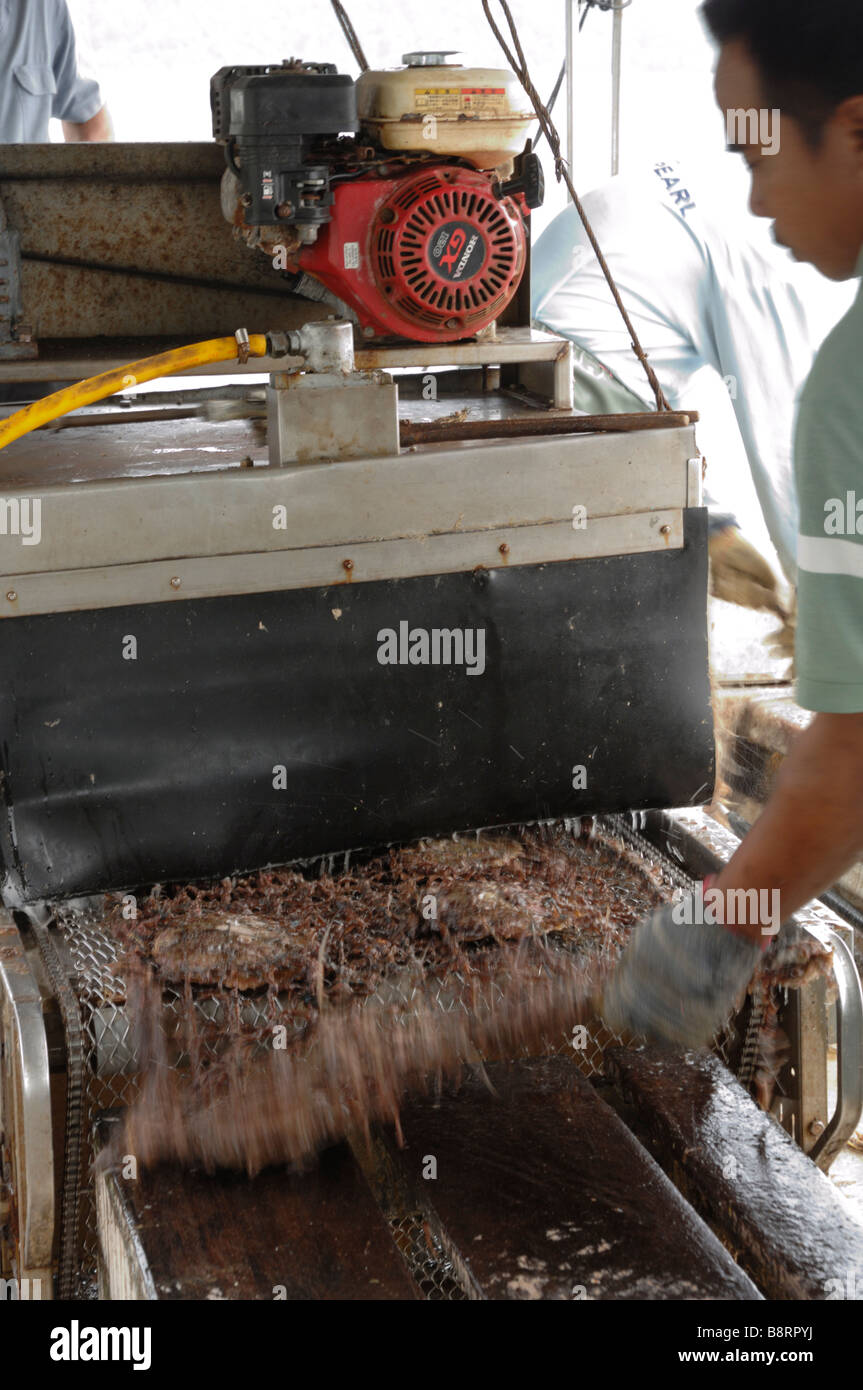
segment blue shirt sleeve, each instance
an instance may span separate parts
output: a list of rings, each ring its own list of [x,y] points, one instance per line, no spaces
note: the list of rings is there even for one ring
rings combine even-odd
[[[74,31],[66,0],[56,0],[56,19],[54,35],[53,69],[57,88],[52,107],[52,115],[58,119],[78,124],[88,121],[100,111],[104,103],[98,84],[79,75]]]

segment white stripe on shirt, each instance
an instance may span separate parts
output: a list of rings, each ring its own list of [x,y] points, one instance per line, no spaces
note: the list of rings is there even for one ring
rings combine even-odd
[[[841,537],[823,537],[799,535],[797,556],[799,569],[810,573],[863,578],[863,544]]]

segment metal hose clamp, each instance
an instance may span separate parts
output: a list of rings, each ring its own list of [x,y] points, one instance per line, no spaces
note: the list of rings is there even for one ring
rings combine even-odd
[[[248,362],[250,354],[250,340],[248,330],[242,327],[236,331],[234,336],[238,346],[238,360],[242,365]]]

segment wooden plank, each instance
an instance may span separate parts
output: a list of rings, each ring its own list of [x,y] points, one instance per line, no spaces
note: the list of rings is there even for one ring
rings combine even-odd
[[[775,1121],[760,1109],[720,1061],[709,1054],[672,1054],[654,1049],[616,1049],[606,1055],[607,1065],[634,1112],[634,1121],[663,1166],[674,1170],[689,1197],[770,1299],[820,1300],[863,1296],[863,1229],[844,1198]]]
[[[758,1300],[761,1295],[621,1121],[568,1060],[558,1058],[488,1067],[494,1095],[477,1073],[439,1106],[430,1100],[413,1103],[402,1114],[406,1146],[401,1156],[410,1180],[421,1185],[455,1248],[487,1298],[494,1299],[678,1300],[683,1299]],[[422,1182],[431,1158],[436,1159],[436,1179]]]
[[[318,1167],[301,1177],[271,1168],[250,1181],[245,1175],[222,1172],[212,1175],[168,1165],[140,1174],[137,1182],[115,1177],[127,1220],[143,1252],[156,1297],[161,1300],[401,1300],[419,1297],[386,1224],[346,1145],[325,1152]],[[147,1280],[126,1281],[143,1287]]]

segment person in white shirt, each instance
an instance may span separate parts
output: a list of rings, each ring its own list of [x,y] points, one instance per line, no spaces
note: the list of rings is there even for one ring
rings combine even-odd
[[[766,528],[789,583],[795,583],[797,511],[792,475],[792,438],[796,399],[824,337],[849,307],[854,293],[848,285],[830,283],[775,244],[763,222],[746,210],[745,169],[730,153],[693,170],[671,160],[659,160],[639,174],[615,177],[583,198],[584,207],[645,351],[672,408],[700,410],[697,374],[710,366],[726,383]],[[532,299],[535,325],[569,338],[576,346],[575,391],[577,408],[599,414],[655,408],[653,394],[574,205],[567,207],[538,239],[532,255]],[[699,441],[708,459],[707,490],[711,507],[712,588],[719,596],[781,612],[773,571],[737,530],[734,482],[701,438],[712,433],[709,411],[700,411]]]

